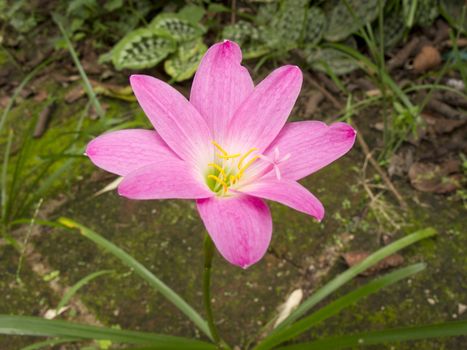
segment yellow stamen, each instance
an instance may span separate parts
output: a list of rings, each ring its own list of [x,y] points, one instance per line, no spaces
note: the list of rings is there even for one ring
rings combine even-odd
[[[213,168],[219,172],[215,175],[211,174],[207,176],[209,179],[213,179],[215,182],[212,189],[214,192],[218,193],[222,185],[223,194],[226,194],[230,186],[238,184],[245,171],[261,156],[257,155],[252,157],[253,152],[259,150],[256,148],[252,148],[243,154],[241,153],[230,154],[215,141],[211,141],[211,142],[219,152],[215,155],[222,160],[221,165],[214,163],[208,163],[208,166]],[[231,174],[236,172],[231,167],[225,168],[226,164],[226,161],[234,159],[234,158],[238,158],[237,166],[239,170],[237,174]],[[252,156],[250,160],[247,162],[248,156]]]
[[[252,159],[247,162],[243,168],[242,167],[237,175],[237,178],[240,179],[243,175],[244,171],[253,164],[253,162],[257,160],[260,157],[258,156],[254,156]]]
[[[218,154],[218,158],[219,157],[223,159],[230,159],[239,157],[241,154],[242,153],[238,153],[236,154],[231,154],[233,155],[226,154],[222,155]]]
[[[214,179],[217,182],[223,186],[224,192],[227,192],[228,185],[227,184],[225,181],[214,175],[208,175],[208,178]]]
[[[214,167],[217,170],[222,174],[225,179],[226,175],[224,169],[217,164],[213,163],[209,163],[208,166]]]
[[[241,157],[238,164],[238,169],[241,169],[242,168],[242,164],[245,159],[253,152],[257,150],[257,148],[252,148]]]
[[[225,156],[229,155],[228,154],[228,152],[223,149],[217,142],[213,141],[210,142]]]

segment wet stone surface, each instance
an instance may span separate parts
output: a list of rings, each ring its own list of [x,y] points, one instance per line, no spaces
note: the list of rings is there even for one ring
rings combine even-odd
[[[42,316],[50,306],[58,303],[58,299],[48,287],[47,283],[32,272],[26,262],[22,262],[19,274],[18,275],[19,258],[19,254],[12,246],[0,245],[0,261],[1,265],[0,272],[0,314],[9,314],[37,316]],[[18,349],[31,343],[31,338],[6,336],[0,335],[0,349],[10,350]]]
[[[327,210],[323,223],[317,223],[307,216],[275,203],[270,204],[274,222],[273,240],[270,251],[262,261],[245,271],[230,265],[217,254],[214,261],[213,280],[213,308],[221,333],[228,342],[243,347],[275,313],[277,308],[295,288],[303,288],[307,294],[346,269],[340,257],[341,252],[356,250],[374,250],[381,246],[381,236],[386,233],[393,239],[427,226],[433,226],[439,230],[439,236],[411,247],[402,252],[407,264],[420,261],[427,262],[428,268],[418,275],[369,298],[315,328],[307,337],[318,337],[407,325],[439,322],[467,317],[467,313],[456,315],[458,303],[467,304],[466,291],[467,260],[463,247],[467,246],[467,237],[462,226],[465,215],[461,204],[443,196],[415,194],[405,183],[397,183],[398,188],[406,189],[405,198],[417,198],[420,204],[411,201],[412,211],[404,216],[395,208],[395,220],[401,223],[401,228],[383,227],[368,206],[368,198],[360,183],[359,169],[363,162],[356,146],[347,156],[303,181],[304,185],[319,197]],[[201,283],[203,262],[202,243],[205,231],[193,202],[173,200],[161,201],[129,201],[112,192],[93,198],[93,194],[112,180],[93,181],[100,173],[84,161],[77,164],[87,164],[67,183],[66,202],[52,213],[49,219],[66,216],[93,229],[135,257],[203,314]],[[203,337],[181,313],[114,258],[99,249],[91,242],[77,233],[54,228],[45,228],[31,243],[58,274],[61,284],[70,286],[89,274],[104,269],[114,269],[116,274],[102,276],[82,288],[78,295],[104,325],[188,336]],[[0,246],[0,257],[4,267],[0,273],[0,312],[43,316],[46,310],[55,307],[59,299],[47,287],[47,282],[36,276],[25,265],[21,276],[25,286],[19,287],[15,283],[18,254],[10,248]],[[467,342],[465,337],[445,340],[435,340],[403,345],[395,344],[395,349],[458,349]],[[31,342],[30,338],[0,337],[0,349],[13,350]],[[370,279],[358,278],[336,294],[341,295]],[[69,310],[62,317],[73,320],[75,310]],[[389,194],[383,198],[394,207]],[[379,346],[374,349],[392,349]]]

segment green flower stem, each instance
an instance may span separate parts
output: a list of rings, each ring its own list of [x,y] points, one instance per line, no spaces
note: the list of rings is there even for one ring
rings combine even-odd
[[[211,302],[210,283],[211,285],[211,275],[212,261],[214,253],[214,245],[209,235],[206,235],[204,241],[204,261],[203,284],[203,290],[204,302],[207,320],[210,331],[214,341],[219,347],[226,348],[220,344],[224,343],[220,338],[213,317]]]

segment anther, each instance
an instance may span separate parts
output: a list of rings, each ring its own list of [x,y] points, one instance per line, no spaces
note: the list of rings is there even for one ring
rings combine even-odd
[[[231,154],[233,155],[225,154],[224,155],[218,154],[218,158],[219,157],[223,159],[230,159],[239,157],[242,154],[238,153],[236,154]]]
[[[240,179],[246,169],[252,165],[254,161],[255,161],[260,157],[258,156],[254,156],[253,158],[248,161],[245,165],[245,166],[242,167],[237,175],[238,178]]]
[[[218,177],[214,175],[208,175],[208,178],[210,178],[214,180],[220,184],[224,187],[224,189],[225,191],[227,187],[228,189],[228,186],[226,182]]]
[[[209,163],[208,166],[214,167],[217,170],[222,174],[225,179],[226,175],[224,169],[217,164],[213,163]]]
[[[239,159],[238,168],[239,169],[243,168],[242,167],[243,161],[253,152],[257,150],[257,148],[253,148],[251,149],[247,152]]]
[[[228,154],[228,152],[223,149],[217,142],[213,141],[210,142],[224,155],[227,156]]]

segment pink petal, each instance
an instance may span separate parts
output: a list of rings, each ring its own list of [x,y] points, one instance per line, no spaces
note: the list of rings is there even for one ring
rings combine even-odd
[[[201,178],[197,177],[196,172],[185,162],[173,157],[161,157],[157,162],[136,170],[125,176],[118,188],[118,193],[123,196],[132,199],[156,199],[177,198],[188,199],[207,198],[213,196],[213,194]]]
[[[215,197],[207,199],[201,199],[197,201],[198,210],[207,230],[221,255],[229,262],[245,269],[260,260],[266,252],[270,242],[272,233],[272,220],[269,209],[262,199],[241,195],[236,197],[224,198]]]
[[[257,197],[279,202],[292,208],[315,217],[320,222],[324,216],[324,207],[318,199],[304,187],[297,182],[293,180],[284,179],[280,180],[274,179],[263,179],[241,188],[239,191]]]
[[[179,159],[156,132],[152,130],[132,129],[121,130],[104,134],[94,139],[88,143],[85,153],[95,165],[105,170],[118,175],[124,176],[137,169],[156,162],[159,157],[173,157]]]
[[[216,141],[221,143],[223,139],[223,134],[229,121],[239,106],[254,89],[254,85],[250,75],[247,69],[241,65],[242,55],[240,48],[236,43],[227,40],[222,43],[218,43],[212,46],[204,56],[194,78],[191,91],[190,101],[197,109],[205,119],[212,132]]]
[[[198,112],[183,95],[169,85],[162,81],[152,77],[144,75],[132,75],[130,78],[131,85],[140,105],[161,137],[169,146],[176,153],[183,159],[201,163],[200,158],[206,160],[211,158],[213,150],[211,142],[212,138],[210,131],[205,121]]]
[[[302,74],[299,68],[295,66],[284,66],[275,70],[266,78],[261,83],[256,86],[252,94],[246,99],[235,113],[228,128],[228,138],[231,151],[247,150],[254,147],[261,152],[268,147],[281,130],[291,111],[299,94],[302,82]]]
[[[290,153],[290,158],[279,165],[282,176],[289,179],[297,180],[307,176],[315,172],[339,158],[348,152],[353,146],[356,136],[356,132],[350,125],[341,122],[335,123],[329,126],[321,122],[313,121],[287,123],[283,129],[265,153],[266,155],[273,154],[275,148],[277,147],[282,155]]]

